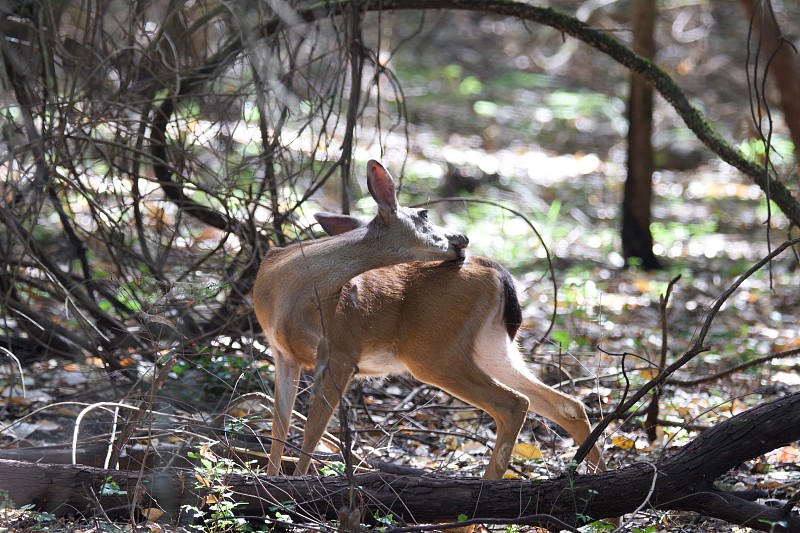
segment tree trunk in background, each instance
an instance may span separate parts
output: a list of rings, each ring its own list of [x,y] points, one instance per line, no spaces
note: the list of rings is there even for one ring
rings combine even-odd
[[[661,268],[661,263],[652,251],[653,239],[650,231],[652,191],[653,151],[651,142],[652,124],[653,94],[652,88],[636,74],[632,74],[628,111],[629,124],[628,141],[628,173],[625,185],[622,209],[622,237],[623,253],[626,263],[630,264],[632,258],[638,258],[642,267],[647,270]],[[646,58],[651,59],[655,56],[654,28],[657,9],[654,0],[641,0],[632,3],[633,51]]]
[[[797,54],[788,44],[784,44],[773,58],[769,68],[769,72],[776,84],[780,97],[780,104],[790,135],[795,147],[795,156],[798,160],[798,149],[800,149],[800,80],[796,66],[800,60]],[[766,63],[781,43],[782,33],[771,16],[762,17],[764,13],[760,12],[754,19],[754,30],[759,31],[762,40],[761,49],[762,64],[766,68]],[[740,0],[745,10],[749,20],[753,19],[753,15],[760,3],[758,0]],[[753,40],[757,43],[758,36],[754,35]],[[754,81],[760,84],[760,79]]]

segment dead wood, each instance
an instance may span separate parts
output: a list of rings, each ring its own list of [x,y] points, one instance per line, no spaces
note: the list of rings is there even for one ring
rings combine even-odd
[[[570,524],[584,524],[590,516],[621,516],[641,508],[693,511],[758,530],[782,532],[800,531],[800,515],[789,507],[774,508],[752,501],[753,496],[717,489],[714,480],[742,462],[800,439],[800,393],[793,394],[749,410],[713,427],[673,455],[655,463],[642,463],[594,476],[567,475],[546,481],[464,479],[428,476],[405,476],[373,472],[354,476],[357,499],[365,517],[378,510],[410,523],[433,523],[453,521],[459,513],[479,519],[518,519],[544,513]],[[0,459],[0,489],[5,490],[16,505],[30,504],[58,514],[101,512],[119,516],[137,508],[158,507],[168,512],[166,519],[174,520],[182,504],[199,505],[203,492],[195,487],[194,472],[179,468],[127,471],[102,469],[80,465],[39,464]],[[350,491],[345,476],[292,478],[234,475],[225,481],[239,502],[247,503],[238,510],[245,515],[262,517],[288,501],[299,518],[307,521],[335,519],[340,508],[348,503]],[[110,476],[127,494],[99,497],[98,488]]]

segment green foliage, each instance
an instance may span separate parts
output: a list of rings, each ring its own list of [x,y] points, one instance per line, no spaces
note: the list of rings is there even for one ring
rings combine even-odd
[[[527,72],[519,70],[514,70],[501,73],[494,81],[492,88],[511,90],[512,89],[526,88],[530,89],[537,88],[547,88],[551,86],[552,82],[551,78],[543,74]]]
[[[324,466],[320,469],[320,473],[325,477],[341,475],[345,474],[345,469],[346,465],[340,461],[332,461]]]
[[[293,520],[291,516],[287,514],[284,514],[279,511],[275,510],[274,513],[274,517],[277,522],[280,522],[286,524],[292,524]]]
[[[458,91],[462,96],[467,97],[477,95],[482,93],[483,89],[483,85],[477,77],[473,76],[468,76],[459,83]]]
[[[571,339],[568,332],[565,330],[554,330],[551,334],[552,339],[560,346],[564,348],[568,348],[571,343]]]
[[[57,517],[53,513],[35,511],[34,503],[20,506],[19,510],[29,513],[25,518],[25,531],[50,531],[53,523],[57,521]],[[11,521],[7,522],[5,520],[9,517],[9,513],[17,508],[10,496],[9,492],[5,490],[0,490],[0,526],[9,526]],[[13,527],[6,529],[2,529],[2,531],[17,531]]]
[[[380,511],[374,511],[373,518],[379,525],[374,528],[374,531],[382,532],[393,526],[397,525],[397,521],[391,513],[383,515]]]
[[[761,202],[756,208],[756,216],[760,219],[765,220],[768,215],[768,211],[767,202]],[[771,213],[773,217],[784,217],[781,213],[780,208],[771,200],[769,200],[769,213]]]
[[[43,511],[37,511],[32,514],[35,525],[29,527],[31,531],[53,531],[53,525],[58,522],[58,517],[54,514]],[[33,504],[29,504],[21,507],[20,510],[33,511]]]
[[[460,65],[454,64],[449,64],[441,69],[441,73],[443,77],[447,79],[454,80],[461,78],[463,69]]]
[[[12,499],[11,499],[8,491],[0,489],[0,510],[5,509],[14,509],[16,506]]]
[[[547,107],[552,111],[554,118],[564,120],[573,120],[582,117],[591,115],[604,110],[608,107],[608,98],[605,94],[586,91],[556,90],[549,94],[546,99]]]
[[[771,140],[771,159],[773,163],[778,163],[783,159],[791,160],[796,148],[790,139],[776,135]],[[749,158],[761,161],[765,157],[766,149],[765,143],[761,139],[755,138],[749,138],[741,142],[738,148]]]
[[[111,476],[107,476],[103,482],[97,492],[102,496],[116,496],[128,494],[126,490],[122,490],[119,486],[113,479]]]
[[[600,520],[596,521],[593,521],[580,528],[580,531],[588,533],[604,532],[609,531],[613,531],[617,528],[613,524]]]
[[[211,444],[197,446],[199,452],[188,452],[188,457],[195,460],[199,463],[195,468],[195,488],[204,493],[203,502],[200,506],[185,505],[181,508],[202,523],[189,526],[198,531],[223,532],[248,532],[253,530],[245,519],[236,516],[235,512],[237,508],[247,504],[237,501],[233,492],[226,483],[226,479],[233,473],[248,473],[253,470],[240,467],[227,458],[218,457],[211,449]]]
[[[247,425],[250,421],[255,420],[260,418],[258,417],[253,416],[249,417],[239,417],[233,418],[227,421],[225,425],[225,431],[228,432],[239,433],[247,429]]]
[[[192,99],[190,100],[182,100],[179,108],[176,113],[181,118],[185,120],[198,120],[202,115],[200,103],[198,100]]]
[[[575,121],[583,120],[582,128],[597,129],[601,122],[611,122],[617,130],[624,128],[626,123],[624,115],[625,105],[622,99],[591,90],[566,88],[553,77],[517,69],[490,69],[486,71],[473,71],[456,63],[443,66],[426,66],[406,49],[401,49],[394,59],[393,65],[398,76],[407,86],[422,89],[406,102],[413,120],[435,125],[441,121],[446,131],[457,131],[464,136],[481,135],[484,129],[500,122],[502,126],[500,134],[505,142],[511,142],[515,139],[532,138],[543,145],[554,143],[563,146],[566,132],[575,132]],[[433,118],[429,111],[440,108],[445,100],[449,106],[458,106],[462,112],[449,114],[445,117]],[[520,113],[520,102],[525,102],[525,111]],[[416,114],[420,115],[420,120],[413,119]]]
[[[476,114],[483,117],[495,117],[497,114],[500,107],[495,103],[490,101],[484,100],[477,100],[473,105],[473,109]]]
[[[249,124],[257,124],[260,117],[260,114],[257,106],[254,102],[244,101],[242,107],[242,116],[243,120]]]
[[[153,276],[143,275],[127,283],[119,285],[117,289],[117,300],[133,312],[137,312],[142,311],[142,302],[155,303],[159,295],[158,282]]]
[[[693,237],[697,237],[715,234],[718,232],[719,222],[715,216],[708,219],[697,223],[669,222],[654,222],[650,224],[650,228],[654,241],[667,248],[677,241],[685,241]]]

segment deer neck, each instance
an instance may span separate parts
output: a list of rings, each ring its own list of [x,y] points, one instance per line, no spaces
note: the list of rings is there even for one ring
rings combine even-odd
[[[409,252],[400,247],[381,245],[382,235],[381,227],[363,226],[343,234],[306,243],[300,243],[279,251],[274,260],[267,263],[270,277],[276,276],[272,279],[285,279],[287,283],[294,283],[295,292],[310,292],[322,298],[337,294],[346,283],[366,271],[415,260]]]

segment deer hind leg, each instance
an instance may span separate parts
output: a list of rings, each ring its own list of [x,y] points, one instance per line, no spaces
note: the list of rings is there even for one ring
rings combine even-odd
[[[524,422],[529,401],[525,396],[514,391],[496,381],[479,367],[472,358],[448,354],[443,357],[429,357],[409,358],[404,361],[414,377],[423,382],[436,386],[462,400],[485,411],[496,421],[496,443],[484,475],[484,479],[501,479],[509,464],[513,447]],[[429,362],[439,359],[437,365]]]
[[[282,457],[290,426],[292,412],[298,389],[301,367],[296,361],[278,352],[275,356],[274,397],[272,433],[272,440],[267,475],[278,475],[281,467]]]
[[[312,453],[322,437],[332,416],[334,410],[338,405],[356,369],[356,365],[330,359],[324,369],[316,379],[323,383],[315,383],[314,388],[316,392],[309,410],[304,432],[301,454],[294,475],[305,475],[309,467]]]
[[[491,366],[487,371],[496,379],[510,388],[526,395],[529,401],[529,411],[553,421],[569,433],[576,443],[581,444],[585,441],[591,432],[591,427],[583,404],[576,399],[544,384],[526,368],[517,348],[513,343],[507,343],[506,353],[502,357],[483,360],[482,366]],[[602,471],[606,469],[599,447],[595,444],[587,456],[591,466],[590,471]]]

